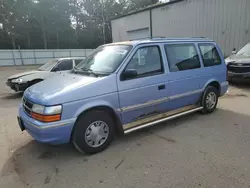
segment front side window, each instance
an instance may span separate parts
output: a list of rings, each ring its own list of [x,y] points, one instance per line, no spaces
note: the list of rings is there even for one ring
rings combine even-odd
[[[169,68],[170,72],[175,72],[187,70],[201,68],[199,58],[196,48],[193,44],[167,44],[169,45],[165,45],[165,51],[167,56]]]
[[[218,65],[222,63],[220,62],[222,62],[220,57],[216,48],[213,44],[200,44],[199,46],[202,56],[204,67],[208,67]]]
[[[131,69],[133,69],[137,71],[137,73],[138,77],[161,73],[163,72],[162,60],[161,59],[160,50],[158,46],[148,46],[150,47],[145,47],[138,49],[131,59],[126,68],[126,70]]]
[[[41,71],[50,71],[58,62],[58,60],[56,59],[52,60],[51,60],[45,64],[41,66],[38,70]]]
[[[63,71],[70,70],[74,67],[73,66],[71,58],[70,60],[64,60],[58,64],[57,69],[59,71]]]
[[[75,70],[78,71],[86,71],[90,72],[90,71],[96,74],[110,74],[114,72],[122,62],[129,52],[131,50],[132,46],[128,45],[109,45],[107,46],[102,46],[98,48],[90,55],[84,60],[78,64]]]

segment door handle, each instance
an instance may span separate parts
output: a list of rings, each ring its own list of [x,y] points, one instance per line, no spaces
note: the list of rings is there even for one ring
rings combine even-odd
[[[158,88],[158,90],[162,90],[165,89],[165,84],[161,85],[159,85]]]

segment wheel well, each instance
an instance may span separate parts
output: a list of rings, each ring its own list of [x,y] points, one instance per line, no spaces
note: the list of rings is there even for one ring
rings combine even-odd
[[[100,110],[105,111],[112,117],[114,121],[116,126],[115,125],[115,130],[118,135],[122,135],[123,133],[122,123],[121,122],[119,116],[115,113],[113,109],[107,106],[99,106],[95,107],[88,109],[84,111],[80,114],[78,116],[76,120],[76,123],[80,117],[84,115],[90,111],[95,110]],[[71,139],[74,131],[74,127],[71,134]]]
[[[218,91],[220,94],[221,89],[220,84],[216,81],[214,81],[210,83],[207,85],[215,87]]]
[[[39,82],[43,81],[43,79],[35,79],[31,81],[30,80],[30,84],[35,84]]]

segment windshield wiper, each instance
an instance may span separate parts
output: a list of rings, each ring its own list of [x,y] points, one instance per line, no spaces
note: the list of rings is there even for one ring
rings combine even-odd
[[[100,76],[91,69],[90,68],[82,68],[82,69],[80,69],[82,72],[88,73],[89,75],[94,75],[96,77]],[[79,70],[79,69],[78,69]]]

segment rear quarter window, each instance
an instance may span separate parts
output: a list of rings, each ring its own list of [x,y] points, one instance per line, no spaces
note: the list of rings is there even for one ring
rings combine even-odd
[[[204,66],[204,67],[208,67],[213,66],[220,65],[222,62],[221,58],[217,50],[217,49],[214,44],[199,44],[199,48],[201,52],[203,62]]]

